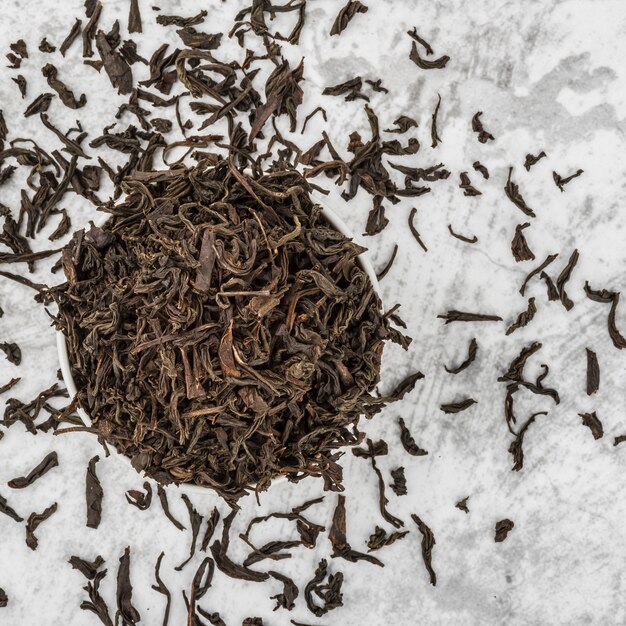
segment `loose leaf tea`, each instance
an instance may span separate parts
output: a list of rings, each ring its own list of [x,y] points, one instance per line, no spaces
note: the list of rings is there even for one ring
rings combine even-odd
[[[449,368],[444,365],[444,369],[449,373],[453,374],[457,374],[469,367],[476,358],[478,349],[478,346],[476,338],[472,338],[469,345],[468,350],[468,356],[461,364],[454,368]]]
[[[547,256],[545,260],[536,268],[531,271],[526,277],[519,291],[521,295],[525,295],[525,291],[526,287],[532,278],[538,274],[539,274],[558,257],[558,253]]]
[[[58,466],[58,458],[57,453],[54,451],[44,457],[42,461],[25,476],[13,479],[8,482],[8,486],[15,489],[22,489],[31,485],[53,468]]]
[[[398,245],[394,243],[394,247],[390,258],[385,265],[381,271],[376,273],[377,280],[382,280],[387,274],[391,268],[396,257],[398,250]]]
[[[318,617],[320,617],[330,611],[343,605],[343,595],[341,591],[343,580],[343,573],[339,572],[332,574],[328,574],[328,564],[326,559],[321,559],[316,569],[313,578],[305,585],[304,595],[307,606],[312,613]],[[321,606],[314,601],[314,596],[317,596],[323,603]],[[328,575],[328,582],[324,582]]]
[[[130,579],[130,547],[126,547],[124,553],[119,560],[120,564],[118,569],[117,578],[117,590],[116,594],[118,614],[122,619],[122,624],[129,626],[133,626],[141,620],[139,612],[132,604],[132,585]]]
[[[516,330],[520,328],[525,327],[534,317],[537,311],[535,303],[535,298],[531,297],[528,301],[527,309],[521,312],[517,317],[516,321],[510,325],[505,334],[508,336]]]
[[[162,594],[166,597],[166,604],[163,617],[162,626],[168,626],[171,603],[171,593],[161,578],[160,571],[161,562],[164,556],[164,552],[162,552],[157,559],[155,566],[154,574],[156,582],[156,585],[152,585],[152,589]]]
[[[59,50],[64,58],[67,51],[74,41],[77,39],[81,32],[82,20],[76,18],[74,23],[68,34],[61,44]]]
[[[478,241],[478,237],[474,235],[473,237],[469,238],[455,232],[450,224],[448,224],[448,229],[451,235],[456,238],[464,242],[471,244],[477,243]]]
[[[464,512],[469,515],[469,509],[467,505],[468,499],[469,501],[469,496],[466,496],[466,497],[458,501],[455,505],[455,507]]]
[[[508,519],[504,519],[497,522],[495,526],[495,542],[500,542],[504,541],[507,537],[508,533],[512,530],[514,526],[514,522]]]
[[[519,186],[511,180],[513,167],[510,167],[507,183],[504,189],[507,196],[511,201],[516,206],[525,214],[531,217],[536,217],[536,215],[532,209],[527,205],[523,197],[519,191]]]
[[[415,514],[411,514],[411,517],[417,526],[422,536],[421,548],[423,561],[428,574],[431,585],[436,586],[436,574],[432,566],[432,550],[436,542],[433,534],[430,528],[422,521],[420,517]]]
[[[17,344],[13,342],[2,342],[0,345],[0,351],[4,352],[6,359],[11,363],[19,366],[21,362],[21,350]]]
[[[483,113],[484,112],[480,111],[473,116],[472,121],[472,130],[478,134],[478,141],[483,144],[488,141],[492,141],[495,139],[493,135],[485,130],[481,119],[480,119]],[[488,178],[488,175],[484,178]]]
[[[369,8],[358,0],[348,0],[347,4],[342,8],[336,17],[330,32],[331,36],[340,34],[344,30],[345,30],[349,23],[357,13],[366,13]]]
[[[525,158],[524,166],[527,171],[531,171],[529,169],[541,159],[547,156],[545,152],[541,151],[540,153],[535,156],[531,154],[527,154]]]
[[[97,529],[101,520],[102,510],[103,490],[96,473],[96,465],[99,460],[99,456],[95,455],[89,462],[86,477],[87,527]]]
[[[604,433],[602,424],[595,411],[589,413],[578,413],[582,420],[583,425],[589,428],[593,436],[596,440],[602,437]]]
[[[614,438],[614,442],[613,445],[616,446],[626,441],[626,435],[621,435]]]
[[[432,69],[441,69],[445,68],[450,58],[447,54],[433,60],[430,60],[422,58],[419,53],[415,40],[412,44],[411,51],[409,57],[419,68],[427,70]]]
[[[513,256],[517,262],[535,259],[535,255],[530,249],[522,231],[531,225],[527,222],[522,224],[518,224],[515,229],[515,234],[511,243],[511,248]]]
[[[553,179],[556,185],[562,193],[564,190],[564,186],[570,182],[570,181],[579,176],[585,171],[579,168],[575,173],[571,175],[564,178],[560,176],[557,172],[553,171]]]
[[[598,391],[600,382],[600,372],[598,360],[596,353],[586,347],[587,367],[587,375],[586,392],[589,397]]]
[[[140,11],[139,6],[139,0],[130,0],[129,14],[128,21],[128,33],[142,33],[142,23]]]
[[[146,481],[143,485],[144,493],[137,490],[128,490],[125,495],[128,503],[143,511],[149,509],[152,499],[152,488],[150,483]]]
[[[41,513],[32,513],[29,517],[26,524],[26,544],[33,551],[37,549],[38,543],[38,539],[34,534],[40,524],[50,518],[57,510],[57,503],[54,503]]]
[[[396,495],[399,496],[407,495],[407,490],[405,474],[405,467],[399,467],[390,471],[393,481],[390,486]]]
[[[65,106],[72,109],[78,109],[84,107],[87,101],[86,95],[82,94],[77,100],[72,90],[67,87],[62,81],[58,79],[58,69],[53,65],[49,63],[42,68],[42,73],[47,80],[48,85],[59,95],[59,97]]]
[[[486,166],[485,166],[478,161],[475,161],[472,166],[477,171],[481,173],[485,180],[489,179],[489,172]]]
[[[574,304],[565,291],[565,286],[571,276],[573,270],[577,263],[579,256],[578,251],[575,249],[570,257],[567,264],[559,275],[556,282],[556,288],[560,299],[565,308],[569,311],[573,308]]]
[[[400,439],[405,451],[412,456],[424,456],[428,454],[427,450],[422,449],[418,446],[405,423],[404,419],[401,416],[398,421],[401,433]]]
[[[370,536],[367,543],[368,549],[369,552],[381,549],[381,548],[392,544],[408,535],[410,531],[397,531],[389,534],[383,529],[377,526],[376,525],[375,531]]]
[[[482,193],[472,185],[469,177],[467,172],[460,172],[460,181],[459,187],[464,191],[464,196],[475,196],[482,195]]]
[[[93,580],[96,576],[100,568],[105,562],[103,558],[99,554],[92,562],[73,555],[68,561],[73,568],[79,571],[89,580]]]
[[[465,410],[478,401],[471,398],[468,398],[461,401],[453,403],[443,404],[440,406],[440,410],[447,414],[457,413]]]
[[[472,313],[454,310],[450,310],[446,314],[438,315],[437,318],[446,320],[445,325],[453,322],[472,322],[495,321],[502,321],[501,317],[493,315]]]
[[[346,538],[346,519],[345,496],[338,495],[337,504],[334,511],[332,525],[329,534],[329,539],[333,547],[333,552],[331,556],[334,558],[339,557],[351,562],[357,562],[363,560],[379,566],[383,567],[383,563],[376,558],[352,549]]]
[[[608,315],[607,322],[609,335],[615,347],[619,349],[626,348],[626,339],[618,330],[616,324],[616,318],[617,308],[619,303],[620,293],[609,291],[605,289],[601,290],[593,290],[586,280],[584,288],[588,298],[594,301],[602,303],[611,303],[611,307]]]
[[[392,123],[398,127],[395,129],[385,129],[385,132],[392,133],[397,133],[399,134],[407,132],[410,128],[418,126],[417,122],[412,118],[404,115],[401,115]]]
[[[394,392],[386,399],[370,394],[377,382],[384,339],[404,341],[383,316],[378,298],[357,261],[361,248],[328,226],[306,192],[308,185],[295,171],[278,171],[252,179],[224,160],[213,166],[136,174],[125,181],[130,194],[122,203],[106,208],[112,216],[106,225],[75,237],[62,254],[68,281],[53,291],[59,306],[58,327],[66,334],[80,404],[90,415],[97,415],[100,436],[130,458],[135,468],[162,482],[189,482],[211,487],[226,497],[240,497],[253,485],[264,490],[275,475],[322,476],[329,486],[335,484],[333,450],[358,441],[348,429],[363,414],[370,417],[400,393]],[[167,273],[154,283],[154,254],[176,266],[174,291]],[[133,329],[133,339],[97,332],[106,319]],[[160,206],[131,221],[126,217],[133,207],[160,196]],[[151,286],[121,293],[114,288],[121,272],[139,284]],[[272,432],[290,422],[283,439],[277,440]],[[354,343],[352,338],[367,331],[368,344]],[[112,308],[104,293],[120,293]],[[181,305],[188,312],[181,328]],[[309,418],[293,420],[306,409]],[[124,371],[118,371],[114,363],[124,363]],[[216,210],[199,210],[213,204]]]
[[[5,608],[8,604],[8,597],[4,589],[0,588],[0,608]]]
[[[514,471],[519,471],[522,469],[524,461],[523,442],[526,432],[530,425],[533,424],[538,415],[547,415],[547,412],[539,412],[530,416],[530,417],[518,431],[517,433],[513,433],[515,436],[515,440],[509,445],[509,452],[513,457],[514,463],[512,469]]]
[[[220,515],[217,507],[214,507],[210,515],[207,519],[207,525],[202,541],[200,550],[205,552],[213,535],[218,522],[220,518]]]
[[[162,485],[157,484],[157,494],[159,498],[163,511],[166,516],[178,530],[185,530],[185,526],[173,516],[170,510],[166,492]]]
[[[418,209],[412,208],[409,216],[408,221],[410,231],[417,242],[424,251],[427,252],[427,248],[423,242],[419,233],[415,227],[413,221]]]
[[[431,147],[434,148],[442,141],[438,134],[437,123],[438,114],[441,103],[441,97],[438,93],[438,99],[437,104],[431,117]]]
[[[187,508],[190,520],[190,524],[192,532],[192,537],[189,556],[186,560],[176,567],[175,566],[176,571],[181,571],[194,556],[196,549],[196,544],[201,524],[202,524],[203,518],[194,507],[187,495],[183,493],[182,498]]]

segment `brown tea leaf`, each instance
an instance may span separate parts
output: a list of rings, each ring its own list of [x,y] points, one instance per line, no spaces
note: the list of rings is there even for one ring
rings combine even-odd
[[[425,567],[429,575],[431,585],[436,586],[436,574],[432,566],[432,550],[436,542],[433,534],[430,528],[415,514],[410,514],[422,535],[422,540],[421,545],[422,555]]]
[[[602,437],[604,433],[602,424],[595,411],[590,413],[578,413],[582,420],[583,425],[589,428],[593,436],[596,440]]]
[[[514,522],[508,519],[504,519],[497,522],[495,526],[495,542],[500,542],[504,541],[507,537],[508,533],[512,530],[514,526]]]

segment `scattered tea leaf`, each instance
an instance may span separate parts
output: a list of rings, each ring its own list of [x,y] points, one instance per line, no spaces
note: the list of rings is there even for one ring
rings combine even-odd
[[[607,320],[608,329],[609,335],[615,347],[619,349],[626,348],[626,340],[617,329],[616,322],[616,315],[620,297],[620,292],[612,292],[605,289],[601,290],[593,290],[586,280],[584,288],[586,294],[588,298],[594,301],[602,303],[612,303]]]
[[[600,382],[600,372],[597,354],[588,348],[586,348],[587,364],[587,374],[586,393],[590,396],[598,391]]]
[[[541,151],[540,153],[535,156],[531,154],[527,154],[525,158],[524,166],[527,171],[529,171],[531,167],[535,164],[541,159],[547,156],[545,152]]]
[[[489,172],[487,168],[482,164],[478,161],[475,161],[472,166],[477,171],[481,173],[484,179],[489,179]]]
[[[25,476],[20,477],[13,479],[8,482],[8,486],[15,489],[22,489],[31,485],[53,468],[58,466],[58,457],[56,451],[53,451],[45,456],[43,460]]]
[[[187,508],[189,516],[192,533],[192,539],[191,541],[189,557],[179,565],[175,567],[175,571],[181,571],[193,557],[195,555],[197,538],[203,520],[203,516],[199,514],[185,493],[181,496]]]
[[[370,534],[367,544],[369,552],[378,550],[383,547],[391,545],[409,534],[409,531],[397,531],[389,534],[383,529],[376,525],[374,533]]]
[[[422,521],[420,517],[415,514],[410,514],[422,535],[422,540],[421,545],[422,555],[425,567],[429,575],[431,585],[436,586],[436,574],[432,566],[432,550],[436,542],[433,534],[430,528]]]
[[[13,342],[0,342],[0,350],[4,353],[7,360],[11,363],[19,366],[21,362],[21,350],[17,344]]]
[[[451,224],[448,224],[448,229],[451,235],[456,238],[466,243],[473,244],[478,242],[478,237],[474,235],[473,237],[469,238],[453,231]]]
[[[468,499],[469,501],[469,496],[466,496],[466,497],[458,501],[455,505],[455,507],[464,512],[469,515],[469,509],[467,505]]]
[[[440,410],[447,414],[457,413],[465,410],[477,402],[473,398],[468,398],[461,401],[453,403],[443,404],[440,406]]]
[[[445,68],[450,58],[448,55],[444,55],[432,61],[421,57],[417,48],[417,44],[413,40],[411,51],[409,57],[420,69],[428,70],[433,69],[441,69]]]
[[[102,510],[103,490],[96,473],[96,465],[100,459],[97,454],[89,461],[86,478],[87,527],[97,529],[101,520]]]
[[[125,495],[128,503],[143,511],[149,509],[152,499],[152,488],[149,482],[145,481],[143,484],[144,493],[137,490],[128,490]]]
[[[525,290],[527,285],[533,277],[540,273],[558,257],[558,253],[547,256],[545,260],[536,268],[531,271],[526,277],[519,291],[521,295],[525,295]]]
[[[348,0],[347,4],[340,10],[334,22],[330,32],[330,36],[338,35],[345,30],[350,22],[357,13],[366,13],[369,8],[358,0]]]
[[[472,121],[472,130],[478,134],[478,141],[483,144],[488,141],[492,141],[495,139],[493,135],[485,130],[481,119],[480,119],[483,113],[484,112],[480,111],[473,116]],[[488,175],[485,177],[488,178]]]
[[[387,274],[391,268],[396,257],[398,250],[398,245],[394,243],[394,247],[390,258],[381,271],[376,274],[377,280],[382,280]]]
[[[508,533],[512,530],[514,526],[514,522],[508,519],[504,519],[497,522],[495,526],[495,542],[500,542],[504,541],[507,537]]]
[[[414,27],[412,31],[407,31],[407,34],[418,43],[423,46],[425,50],[427,55],[431,55],[434,53],[432,48],[425,40],[418,35],[416,27]]]
[[[585,171],[579,168],[575,173],[569,176],[564,178],[560,176],[557,172],[553,171],[553,179],[556,185],[562,193],[564,190],[564,186],[570,182],[570,181],[579,176]]]
[[[510,444],[508,452],[513,456],[514,465],[513,463],[512,471],[519,471],[522,469],[524,460],[523,443],[524,437],[529,426],[534,422],[536,417],[540,415],[547,415],[547,412],[539,412],[530,416],[530,417],[519,430],[515,435],[515,440]]]
[[[343,572],[338,572],[335,574],[328,574],[328,564],[326,559],[321,559],[315,571],[313,578],[305,585],[304,596],[308,608],[315,616],[320,617],[330,611],[343,605],[343,596],[341,592],[343,581]],[[313,600],[315,595],[323,602],[322,607]],[[328,583],[323,582],[328,575]]]
[[[531,297],[528,301],[527,309],[521,312],[517,317],[516,321],[510,325],[505,334],[508,336],[516,330],[520,328],[525,327],[534,317],[537,311],[535,303],[535,298]]]
[[[411,233],[417,242],[424,251],[427,252],[427,248],[423,242],[419,233],[415,227],[413,221],[418,209],[413,208],[412,207],[408,220],[409,228]]]
[[[406,424],[404,419],[401,416],[398,421],[401,433],[400,439],[405,451],[412,456],[424,456],[428,454],[427,450],[422,449],[417,445]]]
[[[38,543],[38,539],[34,534],[40,524],[50,518],[57,510],[57,503],[55,502],[41,513],[37,513],[33,512],[29,517],[26,524],[26,544],[33,551],[37,549]]]
[[[531,225],[527,222],[522,224],[518,224],[515,229],[515,234],[511,243],[511,248],[513,256],[517,262],[529,260],[534,260],[535,256],[528,246],[527,242],[522,231]]]
[[[502,321],[502,318],[498,316],[465,312],[454,310],[450,310],[446,314],[438,315],[437,318],[446,320],[445,325],[453,322],[473,322],[496,321]]]
[[[475,196],[482,195],[482,193],[472,185],[469,177],[467,172],[460,172],[460,181],[459,187],[464,190],[464,196]]]
[[[405,474],[405,467],[399,467],[390,471],[393,481],[391,484],[391,488],[397,496],[407,495],[407,490]]]
[[[604,433],[602,424],[595,411],[589,413],[578,413],[582,420],[583,425],[589,428],[593,436],[596,440],[602,437]]]
[[[507,196],[511,201],[516,206],[525,214],[531,217],[536,217],[536,215],[532,209],[527,205],[523,197],[519,191],[519,186],[511,180],[513,167],[510,167],[507,182],[504,189]]]
[[[468,350],[468,355],[466,359],[458,366],[454,368],[449,368],[444,365],[444,369],[449,373],[453,374],[457,374],[466,369],[473,362],[477,356],[478,346],[476,339],[472,338],[469,345]]]
[[[130,579],[130,547],[126,547],[124,553],[119,560],[120,564],[118,569],[117,578],[117,588],[116,595],[118,612],[122,619],[122,623],[129,626],[133,626],[141,620],[139,612],[132,604],[132,585]]]
[[[0,513],[6,515],[12,519],[17,522],[22,522],[23,518],[19,515],[16,512],[8,503],[6,499],[0,494]]]
[[[433,113],[431,117],[431,141],[432,139],[431,147],[434,148],[442,141],[438,134],[437,123],[438,113],[440,108],[441,102],[441,97],[438,93],[438,101]]]

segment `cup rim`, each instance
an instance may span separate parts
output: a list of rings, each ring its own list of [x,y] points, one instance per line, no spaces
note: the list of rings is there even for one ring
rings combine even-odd
[[[56,342],[62,377],[71,398],[77,397],[77,388],[71,371],[66,336],[62,331],[57,330]],[[339,232],[348,238],[354,240],[355,235],[341,217],[321,199],[316,197],[314,202],[322,207],[322,214],[330,224]],[[366,250],[358,255],[357,259],[363,270],[367,275],[374,291],[381,301],[381,306],[384,311],[380,286],[374,268],[369,257],[369,251]],[[177,487],[181,493],[192,494],[206,494],[211,491],[210,487],[187,483],[171,483],[171,485]],[[136,471],[132,466],[130,458],[117,450],[114,446],[110,446],[113,457],[117,458],[128,467]],[[92,427],[92,422],[86,411],[82,407],[77,407],[76,411],[81,420],[86,427]],[[142,471],[137,473],[145,479],[150,478]],[[285,479],[285,476],[277,476],[272,482]]]

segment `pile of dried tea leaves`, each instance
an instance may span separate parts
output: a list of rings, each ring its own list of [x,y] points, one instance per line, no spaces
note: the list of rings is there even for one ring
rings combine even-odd
[[[247,486],[265,490],[273,477],[283,475],[294,480],[310,475],[321,475],[329,489],[341,489],[341,472],[334,449],[361,441],[356,425],[361,414],[371,417],[386,401],[371,394],[378,381],[384,340],[402,341],[383,313],[381,303],[357,257],[364,250],[329,225],[309,195],[309,184],[294,170],[285,169],[253,177],[246,176],[225,158],[215,163],[133,174],[125,180],[126,198],[106,209],[111,215],[105,225],[76,233],[61,255],[67,281],[49,292],[60,306],[56,325],[66,336],[80,405],[91,417],[100,437],[131,458],[133,466],[163,483],[188,482],[209,487],[230,498],[245,494]]]

